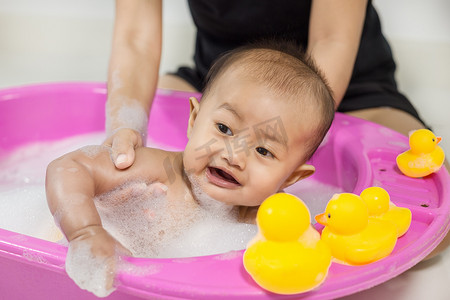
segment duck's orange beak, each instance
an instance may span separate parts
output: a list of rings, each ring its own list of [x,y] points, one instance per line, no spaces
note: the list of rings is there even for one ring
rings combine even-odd
[[[316,215],[315,218],[316,222],[317,222],[322,225],[325,226],[327,226],[327,218],[325,213],[321,213],[323,214]]]
[[[437,139],[437,145],[442,139],[442,137],[436,137]]]

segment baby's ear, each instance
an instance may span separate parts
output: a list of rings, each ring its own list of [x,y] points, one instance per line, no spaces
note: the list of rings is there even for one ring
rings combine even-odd
[[[295,183],[300,180],[304,179],[314,174],[315,170],[315,167],[311,165],[306,164],[302,164],[304,165],[299,166],[286,180],[283,184],[280,189],[283,189]]]
[[[187,133],[187,137],[189,138],[196,118],[197,117],[200,105],[198,100],[194,97],[190,97],[189,99],[190,105],[190,115],[188,123]]]

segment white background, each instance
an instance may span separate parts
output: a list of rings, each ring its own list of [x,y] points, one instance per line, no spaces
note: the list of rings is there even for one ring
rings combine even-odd
[[[35,83],[69,81],[106,81],[106,75],[112,34],[114,11],[114,1],[110,0],[38,0],[0,0],[0,88]],[[385,34],[391,44],[398,67],[397,78],[400,90],[406,94],[419,111],[425,121],[432,126],[435,133],[443,137],[441,144],[450,156],[450,0],[375,0],[374,5],[378,9]],[[450,288],[450,251],[447,250],[444,255],[420,264],[394,279],[377,287],[346,298],[348,299],[411,299],[447,299]],[[185,0],[164,0],[164,38],[161,74],[175,69],[180,64],[192,65],[192,56],[194,45],[194,28]]]

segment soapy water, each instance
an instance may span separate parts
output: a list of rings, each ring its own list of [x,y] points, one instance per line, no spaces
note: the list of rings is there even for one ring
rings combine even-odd
[[[179,204],[184,202],[178,201],[176,207],[164,201],[166,187],[159,183],[132,182],[94,199],[104,226],[108,232],[132,252],[135,257],[186,257],[208,255],[243,249],[256,233],[257,229],[256,225],[237,222],[237,211],[219,206],[198,207],[194,209]],[[56,158],[66,153],[90,144],[100,144],[104,138],[104,133],[91,133],[53,142],[41,142],[27,145],[18,149],[6,156],[0,158],[0,228],[54,242],[64,242],[63,236],[57,227],[47,205],[45,194],[45,171],[48,164]],[[334,193],[342,192],[339,188],[321,183],[307,178],[284,191],[298,195],[308,205],[312,217],[316,214],[323,212],[327,202]],[[147,145],[173,150],[148,140]],[[126,195],[132,195],[132,200],[124,202],[119,200]]]
[[[116,263],[116,257],[97,258],[92,254],[90,245],[85,243],[71,243],[68,248],[65,267],[69,276],[79,287],[92,293],[99,297],[106,297],[114,290],[113,285],[114,271]]]
[[[54,242],[61,240],[63,236],[55,224],[53,217],[48,209],[45,192],[45,173],[47,165],[54,159],[66,153],[74,150],[88,144],[97,144],[101,142],[103,138],[103,134],[97,134],[82,135],[54,142],[42,142],[29,144],[19,148],[9,154],[0,157],[0,228]]]
[[[187,257],[211,254],[216,254],[233,250],[244,249],[248,241],[255,235],[257,230],[256,225],[237,222],[237,209],[225,210],[217,210],[211,211],[210,207],[193,206],[191,202],[180,201],[175,204],[166,201],[165,194],[167,187],[159,183],[131,182],[96,198],[96,205],[102,220],[103,225],[113,237],[114,237],[137,257],[149,257],[168,258]],[[125,197],[129,201],[122,201]]]

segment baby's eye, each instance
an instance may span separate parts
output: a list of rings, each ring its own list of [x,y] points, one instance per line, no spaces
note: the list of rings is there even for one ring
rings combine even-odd
[[[269,157],[273,158],[274,157],[272,153],[268,150],[262,147],[257,147],[256,150],[258,153],[265,157]]]
[[[216,125],[219,131],[224,134],[231,136],[233,135],[232,130],[231,132],[230,128],[225,125],[221,123],[217,123]]]

